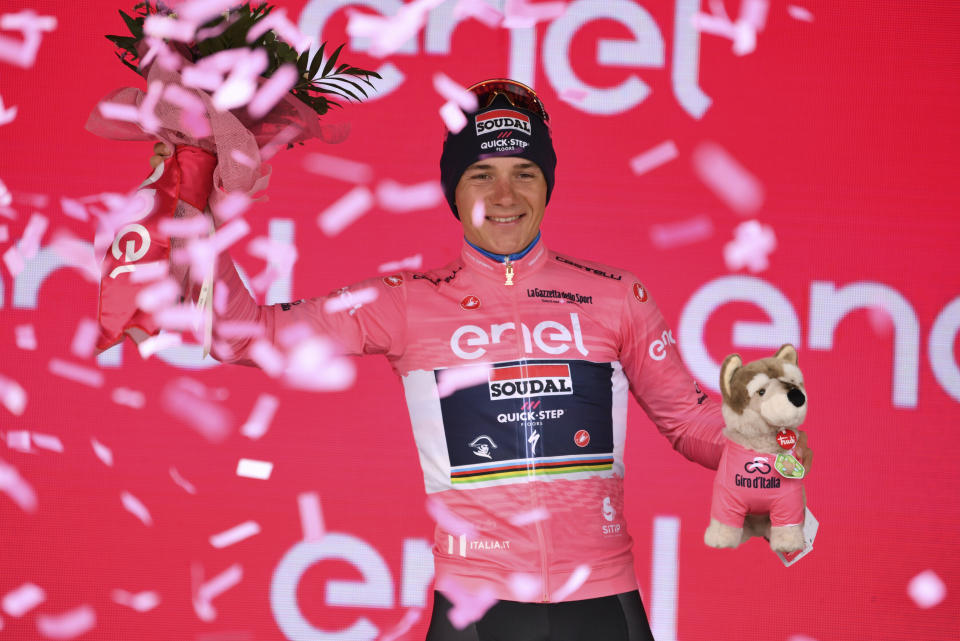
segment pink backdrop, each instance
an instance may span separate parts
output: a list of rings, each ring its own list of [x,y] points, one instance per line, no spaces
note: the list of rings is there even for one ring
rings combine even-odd
[[[461,235],[445,204],[401,214],[375,208],[334,238],[323,235],[316,216],[353,186],[309,173],[301,165],[316,150],[372,165],[375,179],[410,184],[437,179],[442,127],[431,76],[440,70],[463,84],[509,73],[536,86],[552,115],[558,157],[557,184],[542,230],[550,248],[635,271],[658,300],[688,365],[706,389],[716,390],[715,365],[734,350],[749,360],[770,354],[767,344],[795,341],[812,401],[806,425],[817,459],[807,483],[808,504],[822,525],[812,553],[788,569],[757,540],[734,552],[704,547],[712,474],[672,452],[637,406],[632,409],[627,452],[627,499],[639,584],[659,640],[762,636],[771,639],[944,639],[958,635],[960,562],[953,539],[960,528],[958,457],[960,283],[956,168],[960,8],[954,2],[886,3],[805,1],[813,22],[792,18],[785,3],[773,2],[755,52],[736,57],[727,39],[676,28],[677,17],[698,2],[571,2],[566,18],[513,33],[465,21],[449,34],[451,0],[435,10],[414,44],[387,59],[404,77],[392,92],[332,117],[352,125],[351,137],[336,147],[315,142],[276,156],[268,200],[247,212],[252,236],[293,237],[301,255],[288,282],[276,285],[274,297],[293,299],[320,294],[376,273],[380,264],[421,254],[424,265],[442,264],[458,249]],[[239,639],[367,639],[341,632],[364,617],[383,634],[430,599],[429,520],[403,396],[385,361],[357,360],[358,382],[345,392],[319,394],[287,389],[255,369],[197,364],[196,351],[181,350],[143,360],[131,345],[86,362],[69,351],[79,321],[95,317],[97,287],[44,250],[59,231],[92,240],[92,225],[62,215],[59,198],[130,190],[146,177],[150,144],[104,141],[82,129],[95,102],[113,88],[143,82],[116,61],[104,34],[122,31],[115,0],[82,3],[36,2],[31,7],[58,20],[29,70],[0,61],[0,96],[18,115],[0,128],[0,178],[12,194],[15,217],[0,217],[0,253],[17,240],[34,210],[51,220],[39,253],[16,278],[0,267],[0,374],[21,384],[29,397],[22,416],[0,408],[0,458],[37,492],[37,509],[31,513],[0,492],[0,599],[29,582],[43,589],[46,601],[19,617],[0,609],[0,639],[37,638],[39,622],[89,604],[97,623],[84,638]],[[695,159],[712,143],[721,147],[762,184],[762,204],[743,213],[727,206],[699,176]],[[211,402],[229,412],[230,435],[214,444],[163,408],[162,390],[184,376],[204,386]],[[778,243],[763,271],[728,268],[723,254],[738,225],[753,218],[772,228]],[[325,21],[323,9],[351,2],[281,2],[306,33],[337,43],[345,40],[346,12],[341,6]],[[326,530],[352,537],[337,557],[321,544],[293,549],[303,537],[298,495],[317,494]],[[202,621],[191,602],[192,589],[236,564],[243,570],[240,582],[213,600],[215,619]],[[266,436],[254,441],[238,432],[262,393],[280,400]],[[928,569],[946,586],[945,598],[923,608],[907,592],[912,579]],[[630,159],[666,141],[674,141],[678,157],[640,176],[631,171]],[[89,387],[50,372],[51,358],[100,369],[103,386]],[[115,602],[115,590],[156,592],[160,605],[142,613]],[[259,535],[216,549],[209,537],[247,521],[259,524]],[[240,457],[273,462],[269,481],[236,476]],[[57,436],[64,451],[15,447],[23,431]],[[349,604],[330,597],[330,581],[367,581]],[[123,508],[122,492],[136,496],[153,518],[149,527]],[[112,401],[119,387],[144,393],[141,410]],[[264,265],[244,250],[245,238],[232,255],[252,275]],[[20,326],[33,326],[37,349],[19,348],[14,336]],[[346,60],[364,67],[384,64],[348,44]],[[566,102],[558,94],[578,85],[588,85],[588,97]],[[91,438],[112,450],[112,468],[96,458]],[[600,94],[624,83],[647,97]],[[692,228],[701,232],[669,247],[662,239]],[[173,481],[171,468],[196,487],[193,496]],[[362,2],[388,14],[397,1]],[[422,639],[426,615],[404,638]],[[0,13],[19,11],[21,3],[1,2]],[[370,607],[375,596],[391,607]]]

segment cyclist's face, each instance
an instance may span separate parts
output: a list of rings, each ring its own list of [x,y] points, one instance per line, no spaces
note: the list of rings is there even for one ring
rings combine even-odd
[[[536,237],[543,217],[546,202],[547,186],[542,172],[536,164],[526,159],[514,157],[485,158],[473,164],[463,173],[456,188],[455,199],[465,237],[474,244],[490,252],[501,254],[517,253],[523,249]],[[478,226],[472,219],[475,203],[483,203],[485,216]]]

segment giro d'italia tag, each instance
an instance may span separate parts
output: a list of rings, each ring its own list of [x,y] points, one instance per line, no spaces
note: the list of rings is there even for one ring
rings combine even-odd
[[[782,429],[777,433],[776,438],[778,445],[785,450],[791,450],[798,444],[798,436],[793,430],[787,429]]]
[[[781,453],[777,455],[774,465],[775,468],[783,477],[797,479],[803,478],[805,471],[804,466],[792,455],[788,453]]]

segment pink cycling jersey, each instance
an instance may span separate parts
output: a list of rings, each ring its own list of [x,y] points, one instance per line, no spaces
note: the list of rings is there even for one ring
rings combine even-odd
[[[714,483],[711,511],[711,517],[727,525],[737,528],[743,527],[745,514],[770,514],[771,526],[782,526],[802,524],[804,519],[804,500],[802,479],[785,479],[774,468],[775,454],[760,453],[728,440],[720,461]]]
[[[692,380],[675,349],[673,338],[649,293],[631,273],[556,254],[539,241],[507,267],[464,243],[460,256],[445,267],[427,272],[404,272],[365,281],[325,297],[272,306],[258,306],[246,292],[229,258],[220,259],[217,278],[225,283],[230,293],[224,319],[261,323],[270,341],[285,327],[306,322],[314,331],[334,337],[349,354],[385,354],[403,385],[427,492],[475,529],[469,533],[436,528],[434,550],[436,579],[453,579],[468,590],[490,589],[498,599],[519,600],[509,586],[514,572],[541,577],[542,591],[534,601],[577,600],[637,590],[630,539],[623,517],[623,462],[629,390],[659,429],[684,456],[715,470],[721,454],[723,421],[718,408]],[[222,361],[251,363],[251,340],[234,339],[213,353]],[[326,301],[363,290],[366,303],[331,313],[323,311]],[[444,390],[444,380],[460,379],[460,389]],[[581,565],[590,568],[586,581],[571,591],[582,575]],[[550,518],[530,521],[531,516],[545,511]]]

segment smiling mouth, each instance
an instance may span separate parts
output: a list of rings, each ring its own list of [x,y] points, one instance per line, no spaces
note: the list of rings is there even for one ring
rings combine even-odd
[[[526,214],[521,214],[514,216],[505,217],[485,216],[486,220],[490,221],[496,224],[506,224],[513,223],[521,218]]]

